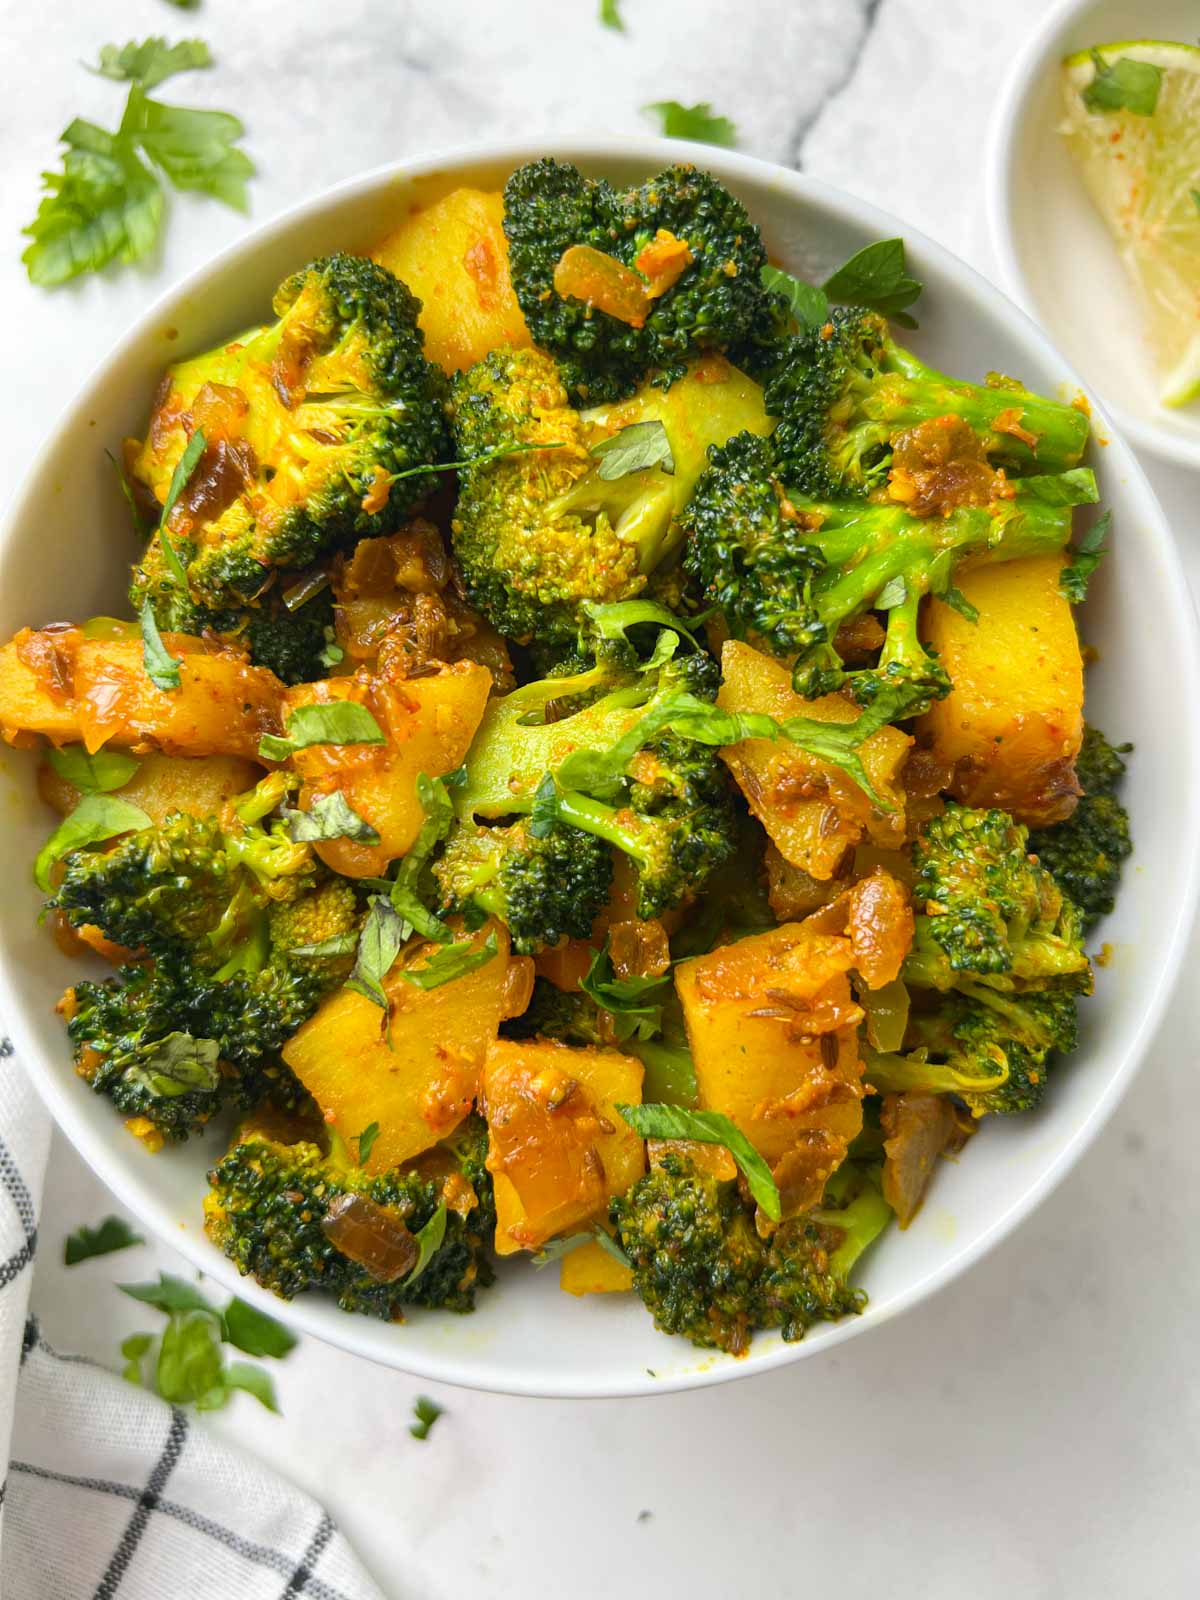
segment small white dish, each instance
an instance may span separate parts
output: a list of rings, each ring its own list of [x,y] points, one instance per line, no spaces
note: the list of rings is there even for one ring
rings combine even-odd
[[[1193,42],[1200,28],[1197,0],[1065,0],[1051,10],[1011,66],[994,113],[986,165],[988,227],[1004,287],[1046,330],[1109,409],[1118,426],[1135,445],[1181,465],[1200,469],[1200,401],[1175,409],[1159,404],[1157,376],[1142,333],[1139,307],[1108,230],[1094,208],[1058,128],[1061,118],[1059,66],[1067,55],[1090,46],[1123,40],[1158,39]]]
[[[1089,676],[1089,709],[1101,728],[1138,741],[1126,793],[1138,848],[1117,911],[1101,932],[1114,952],[1082,1014],[1081,1050],[1059,1070],[1042,1112],[984,1126],[961,1161],[942,1165],[928,1203],[905,1234],[892,1230],[865,1259],[862,1282],[871,1299],[864,1316],[817,1328],[800,1344],[761,1334],[741,1361],[661,1336],[633,1296],[568,1297],[559,1291],[556,1270],[509,1264],[472,1317],[415,1313],[400,1327],[345,1314],[315,1295],[285,1305],[242,1277],[201,1231],[205,1172],[221,1148],[218,1134],[151,1156],[129,1135],[107,1102],[80,1083],[54,1002],[78,973],[41,926],[30,864],[54,823],[35,796],[33,755],[0,746],[0,880],[7,885],[0,917],[0,1010],[22,1061],[68,1138],[128,1209],[213,1279],[307,1334],[424,1378],[516,1394],[593,1397],[654,1393],[730,1380],[818,1354],[884,1323],[953,1279],[1004,1237],[1071,1169],[1117,1104],[1149,1046],[1179,971],[1197,899],[1200,725],[1179,710],[1200,700],[1200,638],[1182,569],[1165,519],[1134,457],[1097,406],[1097,430],[1112,442],[1090,453],[1116,532],[1084,614],[1086,637],[1100,655]],[[977,379],[997,367],[1048,393],[1075,394],[1077,377],[1028,318],[971,268],[888,214],[794,172],[718,149],[652,139],[597,138],[451,152],[381,169],[315,198],[250,234],[162,298],[114,349],[53,429],[0,527],[0,638],[25,625],[110,612],[123,604],[128,564],[136,552],[126,509],[103,451],[143,428],[162,368],[185,352],[202,350],[261,316],[278,281],[305,261],[330,249],[367,247],[409,210],[463,183],[494,188],[517,165],[548,153],[619,181],[639,181],[677,160],[691,160],[713,171],[744,199],[777,260],[821,277],[868,241],[903,234],[913,272],[925,283],[913,347],[943,369]]]

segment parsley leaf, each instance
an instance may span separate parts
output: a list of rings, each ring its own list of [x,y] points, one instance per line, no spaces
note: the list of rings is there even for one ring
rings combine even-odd
[[[197,428],[188,441],[173,471],[158,523],[157,532],[166,566],[183,592],[188,593],[188,579],[183,563],[167,532],[168,520],[206,447],[206,438],[203,429]]]
[[[195,1037],[186,1032],[174,1031],[165,1036],[137,1058],[136,1063],[126,1068],[124,1076],[128,1082],[143,1087],[154,1097],[172,1098],[194,1091],[212,1092],[220,1082],[219,1060],[221,1048],[216,1040]]]
[[[83,1225],[67,1236],[64,1245],[64,1265],[71,1266],[82,1261],[145,1243],[144,1238],[134,1232],[125,1220],[114,1215],[106,1217],[95,1229]]]
[[[423,1395],[416,1398],[413,1409],[416,1421],[410,1425],[409,1432],[415,1438],[421,1440],[427,1439],[431,1428],[438,1417],[444,1413],[444,1409],[429,1397]]]
[[[655,419],[629,425],[593,445],[590,454],[599,460],[598,477],[605,481],[612,481],[635,472],[658,466],[668,475],[674,475],[675,466],[669,438],[661,420]]]
[[[185,39],[171,45],[162,36],[152,36],[139,43],[132,41],[119,48],[111,43],[102,47],[97,66],[89,69],[98,75],[117,81],[137,81],[145,90],[154,87],[177,73],[212,66],[213,60],[208,45],[200,39]]]
[[[418,1258],[403,1284],[404,1288],[411,1286],[422,1274],[443,1243],[447,1224],[448,1213],[446,1204],[442,1202],[415,1236],[418,1247]]]
[[[1090,51],[1095,68],[1095,77],[1081,92],[1081,97],[1088,111],[1098,113],[1123,110],[1142,116],[1152,116],[1156,109],[1163,76],[1162,68],[1153,64],[1136,61],[1128,57],[1120,57],[1113,63],[1107,63],[1097,48]]]
[[[118,1286],[123,1294],[168,1314],[175,1312],[202,1312],[220,1321],[220,1314],[194,1284],[172,1275],[160,1272],[158,1283],[123,1284]]]
[[[429,956],[420,968],[406,968],[401,975],[405,981],[423,990],[428,991],[458,979],[484,966],[498,954],[498,942],[494,931],[489,933],[482,946],[476,947],[471,939],[444,945]]]
[[[278,1414],[279,1408],[276,1399],[273,1381],[268,1373],[262,1369],[243,1362],[232,1362],[223,1371],[221,1381],[222,1396],[218,1404],[224,1404],[231,1392],[239,1390],[251,1394],[267,1409]],[[198,1409],[212,1409],[216,1407],[200,1403]]]
[[[324,704],[309,703],[297,706],[289,712],[286,721],[286,737],[265,734],[259,744],[259,756],[267,760],[286,760],[293,752],[319,744],[342,745],[362,744],[381,745],[387,743],[386,738],[373,715],[366,707],[353,700],[339,700]]]
[[[227,1341],[246,1354],[258,1357],[282,1358],[294,1348],[297,1342],[296,1337],[275,1318],[235,1297],[223,1313],[224,1336]]]
[[[369,1158],[371,1150],[380,1132],[380,1125],[377,1121],[373,1121],[358,1135],[356,1141],[358,1152],[358,1165],[363,1167]]]
[[[662,134],[667,137],[683,139],[727,147],[735,147],[737,140],[737,128],[731,120],[714,112],[711,104],[704,102],[688,107],[673,99],[649,104],[642,109],[660,120]]]
[[[371,845],[379,844],[381,835],[352,809],[341,790],[335,790],[328,794],[315,796],[308,810],[283,808],[281,817],[293,842],[306,842],[342,838],[347,838]]]
[[[375,894],[371,900],[359,937],[355,964],[345,987],[360,994],[386,1012],[391,1008],[381,982],[391,969],[405,941],[404,922],[387,897]]]
[[[168,692],[179,689],[181,682],[181,659],[173,657],[164,644],[155,619],[151,602],[147,599],[138,613],[143,639],[143,665],[148,677],[159,691]]]
[[[642,1137],[690,1140],[724,1145],[747,1179],[753,1197],[768,1219],[777,1222],[782,1218],[780,1196],[769,1166],[753,1145],[728,1117],[714,1111],[694,1111],[668,1105],[618,1105],[616,1109],[628,1125]]]
[[[1106,551],[1105,541],[1111,528],[1111,510],[1105,512],[1070,551],[1073,560],[1060,573],[1059,590],[1071,604],[1081,604],[1086,599],[1089,582]]]
[[[120,1344],[120,1353],[127,1360],[121,1374],[126,1381],[136,1385],[141,1385],[143,1381],[141,1366],[142,1360],[154,1343],[154,1335],[142,1332],[130,1335]]]
[[[69,745],[59,748],[49,747],[46,752],[46,758],[53,771],[66,782],[71,784],[83,794],[103,793],[123,787],[133,776],[140,764],[136,758],[119,752],[112,752],[102,749],[90,754],[83,745]]]
[[[620,0],[600,0],[599,11],[599,20],[600,24],[612,30],[624,32],[625,28],[619,9]]]
[[[923,284],[908,273],[903,239],[893,238],[873,242],[857,252],[825,281],[824,291],[832,302],[868,307],[908,328],[916,327],[916,321],[904,310],[921,295]]]
[[[145,811],[129,802],[113,796],[85,794],[73,811],[62,821],[34,860],[34,878],[38,887],[48,894],[51,889],[50,870],[59,859],[77,849],[112,838],[118,834],[151,826],[151,820]]]
[[[607,939],[604,946],[594,954],[587,975],[580,981],[580,988],[601,1007],[613,1015],[616,1042],[620,1043],[635,1035],[642,1040],[649,1040],[662,1028],[662,1002],[673,984],[669,974],[657,977],[635,977],[620,979],[615,976]]]

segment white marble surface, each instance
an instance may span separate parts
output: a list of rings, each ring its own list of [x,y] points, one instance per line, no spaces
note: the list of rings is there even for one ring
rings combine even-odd
[[[1076,1172],[1015,1237],[938,1298],[869,1338],[751,1383],[643,1402],[550,1403],[436,1390],[447,1412],[423,1446],[406,1434],[416,1383],[307,1341],[276,1371],[284,1416],[273,1419],[246,1398],[207,1422],[269,1459],[328,1503],[389,1596],[683,1593],[700,1600],[748,1591],[979,1600],[1191,1596],[1200,1591],[1195,1515],[1200,1455],[1200,1386],[1192,1366],[1200,1299],[1194,1220],[1200,1205],[1193,1084],[1200,993],[1187,983],[1132,1093]],[[248,225],[215,205],[178,200],[160,262],[50,297],[29,289],[16,262],[16,233],[36,204],[36,175],[71,115],[113,116],[121,92],[75,66],[102,42],[152,31],[204,34],[221,62],[216,71],[168,86],[192,103],[238,108],[262,173],[253,186],[255,221],[339,178],[403,154],[486,136],[642,127],[637,107],[653,98],[708,99],[742,126],[744,149],[793,162],[893,209],[956,249],[977,255],[980,147],[1000,77],[1042,0],[690,0],[625,0],[626,37],[596,27],[595,0],[342,0],[207,0],[199,12],[178,12],[157,0],[1,0],[4,111],[0,121],[0,292],[9,308],[7,382],[0,400],[0,481],[8,489],[79,379],[152,296]],[[33,1302],[51,1342],[112,1362],[120,1338],[143,1320],[111,1284],[182,1264],[161,1246],[64,1271],[57,1263],[63,1233],[112,1204],[64,1142],[55,1140]],[[1193,482],[1147,462],[1173,516],[1194,583],[1200,580]]]

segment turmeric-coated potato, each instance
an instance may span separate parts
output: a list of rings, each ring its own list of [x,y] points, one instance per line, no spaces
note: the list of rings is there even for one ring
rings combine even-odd
[[[593,1239],[569,1251],[562,1259],[560,1265],[560,1289],[577,1297],[598,1293],[627,1292],[633,1288],[632,1270]]]
[[[142,757],[132,777],[114,792],[142,809],[155,822],[160,822],[171,812],[181,812],[200,818],[217,815],[228,801],[252,788],[262,775],[262,767],[240,757],[219,755],[195,758],[151,754]],[[66,816],[79,802],[82,793],[45,763],[38,772],[38,788],[42,798],[59,813]]]
[[[268,669],[254,666],[237,650],[212,647],[197,637],[168,633],[162,637],[167,651],[180,662],[180,687],[159,690],[146,673],[141,637],[88,637],[84,630],[73,628],[57,631],[23,630],[0,649],[0,732],[8,742],[23,742],[23,735],[41,734],[57,744],[81,740],[92,753],[106,743],[119,748],[187,756],[232,755],[254,759],[263,733],[280,733],[279,711],[283,686]]]
[[[501,1254],[538,1247],[554,1235],[567,1232],[601,1213],[610,1197],[624,1193],[644,1171],[644,1143],[616,1111],[617,1103],[640,1103],[643,1071],[640,1061],[615,1049],[578,1048],[547,1040],[519,1041],[498,1038],[489,1046],[484,1075],[484,1094],[490,1131],[488,1165],[496,1179],[497,1226],[496,1249]]]
[[[823,882],[834,875],[849,848],[865,837],[883,846],[900,844],[905,834],[904,792],[898,780],[912,739],[895,727],[880,728],[861,746],[862,763],[877,793],[892,809],[880,810],[847,774],[808,754],[787,740],[750,739],[724,749],[721,754],[754,812],[784,858],[812,878]],[[722,685],[716,702],[723,710],[766,713],[780,721],[797,716],[828,722],[852,722],[859,711],[838,694],[807,701],[792,690],[790,666],[739,641],[729,640],[721,648]]]
[[[1058,588],[1065,556],[1057,554],[991,564],[958,573],[955,584],[979,615],[973,622],[936,598],[925,603],[922,636],[936,649],[953,685],[949,696],[935,704],[917,725],[918,741],[953,769],[952,790],[966,805],[1009,809],[1021,822],[1040,827],[1062,820],[1074,810],[1078,790],[1073,771],[1083,732],[1083,664],[1071,605]]]
[[[418,973],[438,947],[424,944],[404,953],[382,984],[390,1005],[390,1045],[383,1010],[358,993],[344,988],[333,993],[283,1047],[284,1060],[313,1096],[328,1123],[354,1151],[356,1137],[374,1122],[380,1128],[366,1163],[367,1171],[381,1173],[420,1154],[448,1135],[469,1112],[478,1091],[487,1046],[496,1036],[500,1021],[527,1004],[528,988],[520,980],[528,963],[523,959],[510,962],[508,934],[502,925],[491,922],[471,937],[478,949],[494,936],[498,953],[479,968],[428,990],[409,981],[405,973]]]
[[[503,194],[461,187],[425,208],[416,210],[372,251],[374,258],[408,285],[423,304],[419,324],[424,331],[428,357],[449,372],[462,371],[498,347],[524,348],[532,342],[509,278],[507,241],[503,231]]]
[[[339,788],[352,809],[380,835],[378,845],[343,838],[318,842],[314,848],[334,871],[353,877],[377,876],[411,847],[426,816],[416,787],[419,776],[438,777],[455,770],[462,762],[485,710],[492,679],[486,667],[462,660],[428,676],[394,682],[364,674],[298,686],[285,693],[285,713],[300,705],[352,700],[368,707],[386,738],[385,744],[316,745],[296,752],[291,761],[304,781],[299,805],[307,810],[314,798]]]
[[[730,1117],[771,1163],[779,1159],[803,1132],[821,1130],[850,1142],[862,1128],[860,1070],[856,1031],[863,1012],[855,1002],[847,978],[855,957],[848,938],[820,933],[803,923],[791,923],[741,940],[680,964],[676,976],[702,1106]]]

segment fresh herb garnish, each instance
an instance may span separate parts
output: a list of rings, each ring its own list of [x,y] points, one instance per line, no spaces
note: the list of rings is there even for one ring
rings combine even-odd
[[[107,1216],[95,1229],[83,1224],[67,1237],[64,1244],[64,1264],[70,1266],[89,1259],[143,1244],[145,1239],[134,1232],[127,1222],[117,1216]]]
[[[1155,112],[1162,83],[1163,72],[1161,67],[1122,56],[1112,63],[1107,63],[1098,49],[1094,48],[1090,52],[1095,68],[1095,77],[1080,93],[1088,112],[1105,112],[1125,110],[1140,116],[1152,116]]]
[[[436,942],[449,943],[454,936],[426,905],[426,876],[429,860],[437,846],[447,837],[454,821],[454,810],[448,787],[461,781],[460,770],[443,778],[431,778],[422,772],[416,780],[417,795],[425,814],[425,819],[412,846],[399,863],[393,879],[374,880],[371,886],[388,895],[392,907],[403,922],[402,943],[415,931]]]
[[[188,581],[185,567],[167,532],[168,521],[181,495],[205,450],[207,441],[203,429],[197,428],[188,441],[173,471],[160,516],[157,532],[165,563],[180,588],[187,594]]]
[[[35,858],[33,873],[37,886],[48,894],[51,889],[50,870],[59,859],[77,849],[107,840],[119,834],[151,826],[151,818],[139,807],[118,797],[99,794],[85,794],[73,811],[63,820]]]
[[[357,1135],[356,1142],[358,1153],[358,1166],[365,1166],[380,1132],[380,1125],[377,1121],[373,1121]]]
[[[824,325],[829,315],[829,300],[823,289],[776,267],[768,265],[762,269],[761,280],[766,289],[780,296],[785,302],[789,311],[801,329],[815,329]]]
[[[133,40],[121,47],[111,44],[102,46],[97,65],[87,70],[115,81],[140,83],[142,89],[149,90],[177,73],[210,67],[213,61],[208,45],[200,39],[185,39],[171,45],[162,36],[152,36],[139,43]]]
[[[405,981],[425,991],[431,990],[458,979],[484,966],[498,954],[498,942],[494,931],[489,933],[483,944],[477,948],[470,940],[444,945],[431,954],[420,968],[405,968],[401,974]]]
[[[370,902],[368,912],[359,936],[355,964],[345,987],[360,994],[387,1013],[391,1009],[381,982],[390,970],[406,940],[403,919],[384,895],[374,895]]]
[[[593,956],[587,975],[580,981],[580,988],[601,1007],[613,1015],[615,1039],[619,1043],[635,1035],[647,1041],[660,1031],[662,1022],[662,1002],[673,984],[669,974],[657,977],[638,976],[622,979],[615,976],[607,939],[604,947]]]
[[[310,703],[295,707],[288,713],[285,724],[286,736],[264,735],[259,744],[259,756],[267,760],[285,760],[296,751],[320,744],[343,746],[357,744],[383,745],[388,741],[371,712],[364,706],[352,700],[338,700],[323,704]]]
[[[379,845],[380,839],[378,832],[352,809],[341,790],[334,790],[328,794],[316,796],[307,811],[288,808],[282,810],[281,817],[291,839],[296,843],[345,838],[371,845]]]
[[[431,1427],[440,1415],[444,1414],[444,1410],[428,1396],[417,1396],[413,1409],[416,1420],[409,1426],[409,1432],[415,1439],[424,1440],[428,1438]]]
[[[521,443],[513,442],[478,454],[474,456],[440,463],[426,463],[387,475],[387,483],[391,483],[432,473],[436,474],[468,468],[494,460],[530,453],[564,448],[563,442],[547,442]]]
[[[181,682],[181,658],[174,658],[166,648],[158,628],[151,603],[148,599],[138,612],[143,641],[143,665],[148,677],[159,691],[168,692],[179,689]]]
[[[358,935],[348,932],[341,934],[336,934],[316,943],[294,946],[287,952],[291,958],[320,958],[335,957],[353,954],[357,949]]]
[[[730,119],[715,113],[710,103],[702,102],[688,107],[673,99],[647,104],[642,110],[659,120],[661,133],[668,138],[677,138],[732,148],[737,142],[737,127]]]
[[[599,11],[599,21],[603,26],[616,31],[625,31],[624,24],[619,8],[619,0],[600,0]]]
[[[59,748],[49,747],[46,752],[46,759],[56,774],[84,794],[104,793],[123,787],[133,777],[139,766],[138,760],[124,753],[107,751],[102,749],[90,754],[83,745],[70,745]]]
[[[918,325],[905,309],[921,294],[923,285],[908,273],[903,239],[891,238],[866,245],[838,269],[819,287],[772,266],[763,267],[762,282],[767,289],[781,296],[801,329],[817,329],[827,322],[831,303],[864,306],[912,329]]]
[[[169,1319],[159,1341],[153,1373],[153,1386],[162,1397],[176,1404],[194,1404],[197,1410],[215,1410],[225,1405],[236,1390],[250,1393],[268,1409],[278,1411],[272,1381],[264,1370],[239,1361],[224,1365],[220,1344],[227,1343],[253,1356],[284,1357],[295,1345],[296,1339],[277,1321],[236,1298],[222,1311],[213,1306],[193,1283],[162,1273],[157,1283],[119,1285],[123,1293],[162,1312]],[[120,1352],[126,1361],[122,1376],[136,1385],[144,1382],[143,1363],[154,1347],[155,1335],[137,1332],[122,1343]]]
[[[448,1212],[446,1204],[442,1202],[415,1236],[418,1247],[418,1257],[412,1269],[403,1282],[403,1287],[409,1287],[421,1276],[443,1242],[447,1224]]]
[[[687,1140],[724,1145],[746,1178],[755,1201],[769,1219],[778,1223],[781,1217],[780,1196],[768,1164],[747,1138],[728,1117],[714,1111],[693,1111],[670,1105],[618,1105],[616,1109],[630,1127],[643,1137],[672,1140]]]
[[[1072,604],[1081,604],[1086,599],[1089,582],[1107,550],[1105,543],[1111,524],[1111,511],[1105,511],[1092,527],[1085,532],[1078,544],[1071,549],[1071,562],[1061,570],[1059,582],[1060,593]]]
[[[219,1066],[220,1046],[216,1040],[195,1037],[186,1032],[173,1031],[152,1045],[125,1073],[127,1080],[146,1089],[155,1098],[172,1098],[194,1091],[211,1092],[218,1087],[220,1080]]]
[[[669,438],[664,424],[658,419],[628,425],[593,445],[589,453],[599,460],[598,477],[610,482],[632,473],[658,466],[666,474],[674,474],[675,466]]]
[[[164,176],[177,190],[204,193],[239,210],[246,210],[246,180],[255,172],[251,160],[236,146],[245,129],[239,119],[229,113],[173,107],[149,98],[146,90],[173,73],[211,65],[211,57],[201,41],[191,40],[175,46],[154,39],[101,50],[99,70],[106,76],[131,81],[124,112],[116,133],[83,119],[74,119],[63,132],[62,171],[43,173],[44,192],[34,219],[24,231],[32,241],[21,256],[33,284],[49,288],[113,262],[128,263],[143,259],[158,243],[165,215]]]

